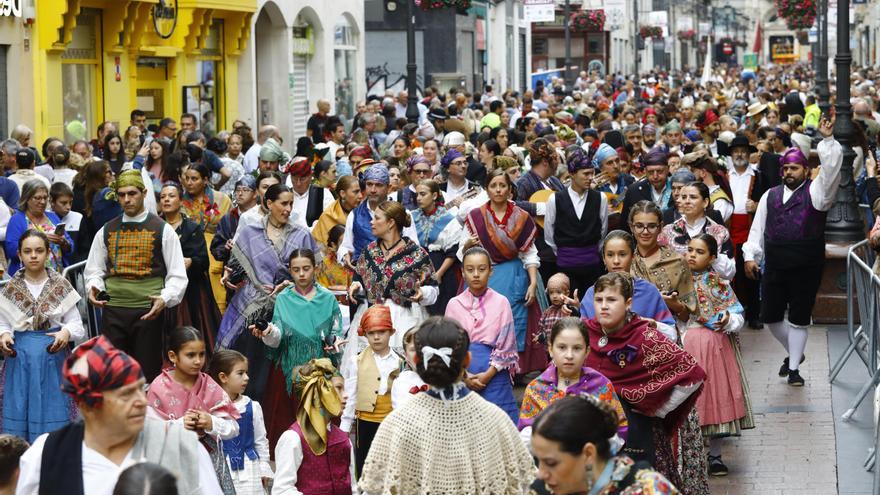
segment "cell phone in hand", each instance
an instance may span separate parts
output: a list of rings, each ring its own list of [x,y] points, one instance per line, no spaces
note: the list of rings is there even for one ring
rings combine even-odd
[[[54,234],[60,236],[64,236],[66,228],[66,224],[64,223],[59,223],[56,227]]]

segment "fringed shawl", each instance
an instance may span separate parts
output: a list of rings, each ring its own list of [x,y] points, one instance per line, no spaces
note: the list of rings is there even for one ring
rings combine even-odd
[[[25,270],[21,268],[0,291],[0,313],[10,324],[14,330],[45,330],[49,327],[50,318],[59,318],[78,303],[81,297],[67,280],[54,270],[47,270],[48,278],[38,298],[34,298],[28,288],[24,278]]]
[[[481,244],[490,254],[493,263],[497,264],[512,260],[522,252],[526,252],[532,244],[537,234],[537,229],[536,225],[528,213],[509,201],[505,216],[501,219],[497,219],[491,210],[488,202],[482,206],[471,210],[466,217],[465,225],[470,235],[477,235]]]

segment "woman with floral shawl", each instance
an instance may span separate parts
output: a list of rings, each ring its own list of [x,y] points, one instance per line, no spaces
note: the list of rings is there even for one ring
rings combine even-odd
[[[509,200],[513,185],[509,177],[503,170],[495,169],[487,175],[486,189],[490,199],[483,205],[470,211],[465,218],[465,230],[471,240],[461,243],[458,255],[459,260],[463,259],[464,251],[472,245],[480,245],[489,252],[493,267],[489,287],[506,297],[510,305],[515,326],[517,349],[520,354],[519,371],[524,374],[536,370],[543,370],[547,365],[546,349],[532,338],[540,331],[541,308],[536,298],[544,292],[538,289],[538,269],[540,262],[534,241],[538,231],[535,223],[527,212]]]
[[[206,244],[210,246],[219,223],[222,218],[232,207],[232,202],[226,194],[213,189],[210,182],[211,172],[203,162],[190,164],[183,172],[183,186],[185,190],[183,195],[182,210],[187,217],[198,224],[203,228]],[[220,280],[223,273],[223,263],[215,259],[211,253],[209,257],[209,267],[208,272],[214,297],[221,313],[225,312],[227,304],[226,297],[226,290]]]
[[[419,237],[419,243],[427,250],[435,271],[434,279],[439,285],[439,294],[437,302],[426,309],[432,316],[444,314],[449,300],[457,295],[460,284],[458,261],[456,255],[462,234],[462,227],[451,213],[443,205],[439,184],[433,180],[425,180],[416,184],[415,200],[419,208],[412,211],[412,215]]]
[[[246,330],[258,320],[272,321],[275,299],[273,292],[289,280],[288,261],[295,250],[304,248],[316,251],[317,245],[307,229],[289,221],[293,195],[290,189],[278,183],[268,189],[262,202],[269,213],[256,225],[239,225],[238,234],[231,252],[227,282],[237,286],[237,291],[231,300],[221,322],[217,337],[218,347],[238,350],[248,358],[250,379],[245,393],[255,401],[262,402],[270,369],[266,356],[266,345],[258,338],[254,337]],[[239,284],[232,283],[242,278]]]

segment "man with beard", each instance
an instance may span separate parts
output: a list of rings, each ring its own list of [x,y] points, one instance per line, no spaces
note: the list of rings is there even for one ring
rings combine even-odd
[[[745,317],[750,327],[754,329],[762,328],[759,317],[759,291],[757,282],[745,276],[742,246],[747,240],[753,217],[759,201],[766,189],[763,178],[749,162],[749,155],[756,150],[745,135],[737,135],[729,145],[730,153],[728,178],[732,195],[733,213],[730,218],[730,233],[738,275],[734,281],[734,287],[740,301],[745,307]]]
[[[810,167],[806,156],[797,148],[788,149],[782,157],[783,184],[772,188],[761,197],[747,241],[743,247],[746,275],[754,280],[759,279],[762,259],[765,267],[762,279],[762,319],[788,353],[779,371],[780,376],[787,376],[790,386],[804,386],[804,381],[798,370],[806,345],[812,310],[821,280],[825,254],[825,225],[827,212],[834,203],[836,191],[840,181],[839,173],[842,162],[842,150],[840,144],[832,138],[833,123],[823,118],[818,131],[823,137],[817,148],[821,166],[819,173],[815,180],[808,180]],[[783,320],[788,309],[788,321]]]
[[[707,109],[699,115],[696,121],[696,125],[700,132],[703,141],[709,149],[713,157],[724,156],[728,155],[727,145],[723,142],[717,139],[720,129],[719,118],[712,109]]]

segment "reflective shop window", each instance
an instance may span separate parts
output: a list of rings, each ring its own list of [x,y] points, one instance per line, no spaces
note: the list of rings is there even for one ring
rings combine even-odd
[[[71,40],[61,55],[62,63],[61,86],[62,84],[64,138],[65,142],[70,143],[82,139],[87,139],[98,125],[98,99],[99,89],[98,84],[100,44],[100,11],[93,9],[82,9],[76,20],[76,26],[73,30]]]

